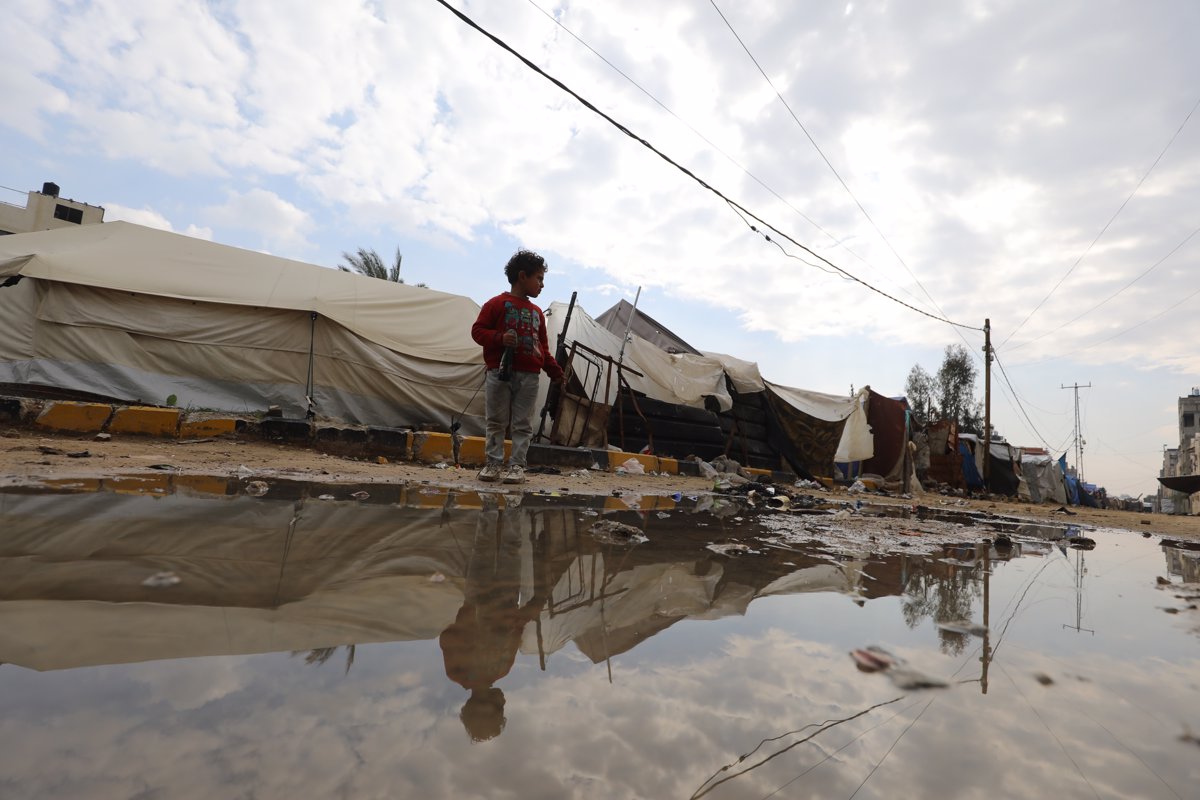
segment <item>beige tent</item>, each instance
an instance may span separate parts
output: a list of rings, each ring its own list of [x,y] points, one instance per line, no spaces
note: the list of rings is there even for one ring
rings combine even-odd
[[[447,423],[465,410],[463,433],[481,433],[483,367],[480,349],[469,337],[479,307],[469,298],[361,276],[121,222],[0,237],[0,383],[52,387],[122,400],[162,404],[173,394],[180,406],[254,412],[274,403],[296,417],[308,411],[345,421],[385,425]]]

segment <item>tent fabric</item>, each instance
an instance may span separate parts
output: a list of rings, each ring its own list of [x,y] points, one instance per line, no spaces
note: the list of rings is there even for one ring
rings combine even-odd
[[[863,471],[883,476],[887,480],[903,480],[903,461],[906,450],[907,436],[907,401],[894,399],[869,391],[867,407],[868,422],[873,436],[874,454],[863,462]]]
[[[337,322],[362,337],[395,351],[428,359],[465,363],[482,363],[481,350],[470,337],[470,327],[480,307],[467,297],[390,282],[123,222],[114,222],[0,237],[0,277],[21,276],[191,301],[263,308],[312,311]]]
[[[1064,453],[1058,460],[1058,465],[1063,475],[1065,486],[1067,501],[1070,505],[1080,505],[1080,492],[1077,479],[1068,473],[1068,467],[1066,461],[1066,454]]]
[[[1049,502],[1066,505],[1067,500],[1065,483],[1063,474],[1057,463],[1048,455],[1022,454],[1020,465],[1031,500],[1036,503]]]
[[[866,386],[850,398],[778,385],[767,381],[768,397],[794,410],[814,419],[829,422],[845,421],[834,456],[834,461],[841,463],[870,459],[874,454],[874,442],[865,407],[870,389]],[[826,469],[819,474],[826,474]]]
[[[724,370],[720,362],[714,359],[692,354],[671,354],[633,334],[622,352],[622,339],[601,325],[576,303],[572,311],[569,330],[563,338],[569,352],[571,343],[576,342],[615,361],[620,360],[623,366],[640,373],[636,375],[625,369],[622,373],[633,390],[659,401],[705,409],[705,397],[714,396],[723,411],[732,407],[732,399],[726,387]],[[552,302],[546,312],[548,338],[554,342],[561,334],[568,306],[560,302]],[[600,373],[595,401],[610,405],[615,403],[619,388],[614,379],[606,388],[604,376]],[[593,369],[588,373],[582,357],[575,365],[576,373],[584,383],[589,399],[596,375]],[[543,386],[541,391],[543,399],[547,389]]]
[[[307,394],[311,351],[314,410],[321,415],[351,422],[382,425],[446,424],[460,414],[464,434],[482,433],[482,356],[468,333],[478,308],[470,299],[311,266],[119,222],[82,228],[89,235],[77,241],[75,228],[0,237],[0,274],[21,275],[18,284],[0,288],[0,383],[52,386],[132,402],[163,404],[174,394],[179,406],[246,412],[277,405],[296,417],[308,410]],[[333,301],[263,289],[261,273],[277,275],[282,282],[334,288]],[[248,293],[239,297],[237,280],[221,290],[213,285],[227,282],[230,263],[239,261],[248,278]],[[98,238],[90,229],[116,227],[118,235]],[[318,306],[356,324],[356,330],[319,311]],[[380,327],[385,316],[393,321],[386,331]],[[359,309],[348,299],[357,293]],[[179,245],[174,255],[167,244]]]
[[[968,488],[973,489],[978,489],[984,486],[983,479],[976,465],[974,455],[971,450],[970,445],[964,440],[960,440],[958,446],[958,451],[962,458],[962,472]]]
[[[741,394],[751,394],[764,391],[766,387],[757,363],[718,353],[706,352],[702,354],[719,362],[736,391]]]

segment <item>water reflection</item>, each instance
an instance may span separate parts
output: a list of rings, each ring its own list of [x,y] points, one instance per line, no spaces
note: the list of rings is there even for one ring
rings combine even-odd
[[[659,498],[593,499],[451,493],[420,486],[329,489],[274,483],[263,497],[247,497],[236,483],[174,483],[75,486],[72,493],[0,493],[0,662],[0,738],[11,745],[0,757],[1,787],[15,796],[353,796],[741,797],[782,796],[1094,796],[1185,796],[1200,776],[1188,731],[1200,731],[1195,673],[1200,655],[1180,581],[1196,579],[1196,553],[1136,537],[1099,534],[1094,552],[1069,550],[1064,529],[1008,529],[1009,541],[976,542],[980,530],[930,556],[833,553],[762,530],[735,508],[715,515]],[[846,652],[875,644],[950,684],[945,690],[901,691],[881,676],[858,672]],[[588,530],[602,518],[637,527],[649,540],[636,546],[593,537]],[[175,585],[144,585],[163,571],[179,576]],[[983,636],[953,627],[957,620],[983,625]]]

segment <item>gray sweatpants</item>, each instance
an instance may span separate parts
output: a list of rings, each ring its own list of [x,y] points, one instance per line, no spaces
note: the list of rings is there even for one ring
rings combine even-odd
[[[490,369],[486,371],[485,386],[486,441],[485,452],[489,464],[499,465],[504,463],[504,442],[506,429],[511,425],[511,438],[512,444],[510,464],[525,467],[527,463],[527,452],[532,436],[532,417],[536,400],[540,373],[512,371],[509,382],[499,381],[498,370]]]

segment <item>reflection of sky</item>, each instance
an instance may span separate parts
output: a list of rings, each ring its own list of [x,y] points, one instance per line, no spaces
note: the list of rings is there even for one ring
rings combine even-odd
[[[871,775],[856,797],[1175,796],[1186,796],[1200,778],[1195,746],[1177,740],[1186,727],[1200,732],[1200,641],[1158,608],[1172,603],[1153,583],[1165,570],[1161,548],[1151,540],[1101,533],[1097,549],[1085,554],[1084,625],[1096,634],[1065,629],[1075,616],[1075,553],[994,563],[990,584],[993,661],[986,696],[977,682],[904,695],[883,676],[858,673],[845,653],[868,644],[882,644],[932,674],[963,681],[979,678],[978,638],[956,657],[942,652],[932,620],[905,626],[898,596],[877,597],[860,606],[845,595],[819,592],[754,599],[743,616],[680,621],[606,662],[593,663],[570,645],[549,655],[544,673],[535,654],[518,654],[512,670],[497,683],[506,696],[504,732],[490,741],[472,744],[457,716],[468,693],[447,679],[437,639],[359,645],[347,674],[342,650],[321,667],[286,653],[189,658],[39,673],[6,664],[0,671],[0,795],[21,797],[404,796],[453,797],[687,797],[765,738],[784,735],[714,780],[785,752],[710,792],[713,797],[812,796],[848,797]],[[845,718],[899,696],[901,700],[818,733],[811,742],[785,749],[825,721]],[[695,550],[661,546],[661,557],[688,564]],[[393,546],[386,563],[407,563]],[[1041,672],[1055,681],[1044,687],[1034,677]]]

